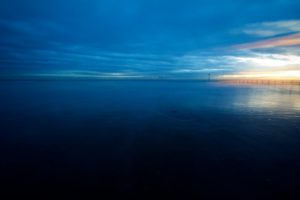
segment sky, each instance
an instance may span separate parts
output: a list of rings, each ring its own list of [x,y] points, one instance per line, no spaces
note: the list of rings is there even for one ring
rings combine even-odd
[[[300,0],[294,0],[164,0],[20,0],[0,0],[0,77],[48,77],[103,78],[113,78],[120,79],[124,78],[151,79],[163,78],[178,79],[206,79],[209,73],[213,77],[221,78],[278,77],[300,78]]]

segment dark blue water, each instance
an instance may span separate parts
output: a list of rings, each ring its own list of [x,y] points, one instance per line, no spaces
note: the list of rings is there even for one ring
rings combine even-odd
[[[242,86],[203,82],[149,81],[49,81],[23,82],[0,82],[0,176],[1,190],[30,193],[36,195],[55,194],[59,191],[103,197],[105,194],[135,197],[142,199],[153,197],[175,197],[184,199],[199,197],[217,199],[287,199],[296,198],[300,193],[300,86]]]

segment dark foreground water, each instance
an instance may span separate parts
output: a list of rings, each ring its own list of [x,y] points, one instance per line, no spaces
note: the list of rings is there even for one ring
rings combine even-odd
[[[72,195],[82,194],[86,195],[130,197],[158,199],[162,197],[166,199],[173,197],[184,199],[199,197],[217,199],[298,199],[300,191],[300,86],[238,86],[204,82],[146,81],[107,81],[99,82],[75,81],[23,82],[0,82],[0,182],[2,191],[23,194],[30,194],[46,196],[57,194],[59,190]]]

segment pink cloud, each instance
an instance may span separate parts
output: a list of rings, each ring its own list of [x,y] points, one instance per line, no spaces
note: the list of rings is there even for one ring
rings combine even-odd
[[[271,39],[248,43],[234,46],[234,49],[243,50],[257,49],[268,48],[278,47],[291,46],[295,46],[300,45],[300,33],[296,33],[298,34],[294,34],[286,36],[279,37]]]

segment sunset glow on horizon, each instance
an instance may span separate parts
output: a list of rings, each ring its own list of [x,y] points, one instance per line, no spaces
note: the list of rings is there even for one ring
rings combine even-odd
[[[237,74],[225,75],[220,76],[219,78],[222,79],[257,79],[276,80],[300,80],[300,70],[286,70],[286,71],[260,72],[245,72]]]

